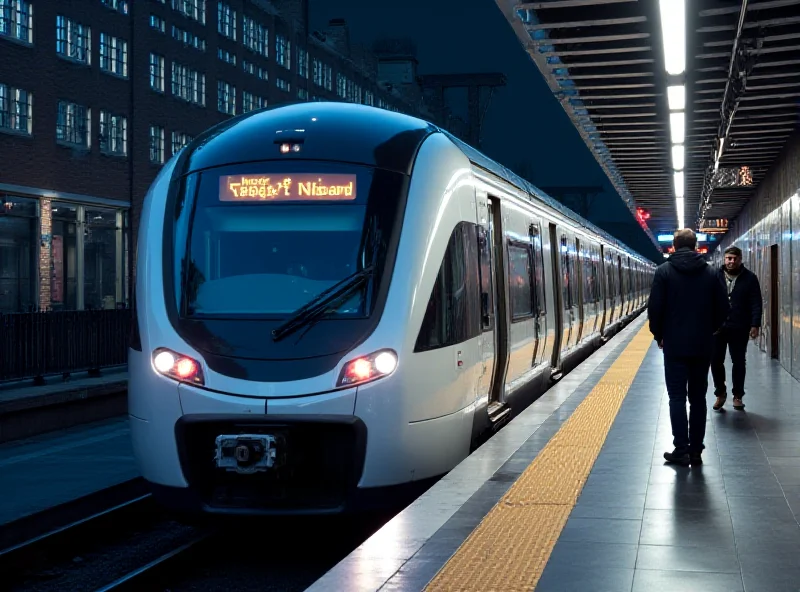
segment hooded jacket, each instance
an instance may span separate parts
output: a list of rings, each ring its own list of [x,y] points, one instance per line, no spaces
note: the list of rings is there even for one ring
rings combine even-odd
[[[700,254],[688,248],[680,248],[667,261],[658,267],[654,275],[648,306],[649,329],[657,342],[663,342],[664,355],[669,356],[696,357],[711,357],[713,336],[723,325],[728,315],[730,307],[725,289],[719,280],[715,269],[708,265]]]

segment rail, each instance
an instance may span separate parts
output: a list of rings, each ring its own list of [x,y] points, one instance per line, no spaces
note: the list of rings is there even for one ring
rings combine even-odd
[[[42,384],[44,376],[61,374],[66,378],[70,373],[86,371],[94,375],[104,368],[123,365],[127,363],[127,348],[131,314],[130,309],[112,309],[110,310],[54,311],[0,314],[0,382],[32,378],[36,384]]]

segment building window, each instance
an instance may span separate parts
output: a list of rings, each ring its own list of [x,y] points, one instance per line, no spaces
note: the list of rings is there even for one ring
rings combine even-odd
[[[127,153],[127,121],[126,117],[101,110],[100,115],[100,151],[106,154],[118,156],[125,156]]]
[[[100,68],[104,71],[127,79],[128,73],[127,69],[128,61],[128,54],[127,41],[114,37],[104,33],[100,33]]]
[[[150,162],[156,164],[163,164],[165,159],[164,150],[165,152],[165,131],[163,127],[151,125],[149,134],[150,142]]]
[[[276,38],[276,62],[278,65],[290,70],[291,68],[291,42],[284,36],[279,34]]]
[[[243,45],[248,49],[256,53],[265,57],[269,56],[268,47],[269,32],[267,28],[248,16],[243,15]]]
[[[333,90],[332,89],[332,67],[327,64],[323,66],[323,72],[324,88],[329,91]]]
[[[374,95],[372,91],[365,91],[364,96],[364,104],[370,106],[374,106]]]
[[[25,0],[0,0],[0,35],[31,44],[33,43],[33,7],[29,1]]]
[[[39,238],[38,200],[0,194],[0,270],[0,313],[20,312],[38,309],[36,289],[38,275],[37,271]]]
[[[182,148],[192,141],[193,137],[183,132],[172,131],[172,154],[174,155],[178,153]]]
[[[220,48],[218,50],[218,58],[222,61],[226,63],[230,64],[234,66],[236,65],[236,54],[224,49]]]
[[[32,94],[28,91],[12,87],[4,84],[0,84],[0,129],[29,135],[32,134]]]
[[[353,84],[352,95],[350,98],[351,101],[360,104],[362,101],[362,88],[358,85]]]
[[[60,202],[43,202],[41,207],[42,215],[41,225],[45,227],[48,208],[50,215],[51,239],[50,260],[49,264],[50,272],[50,285],[48,294],[45,287],[39,288],[45,293],[40,295],[40,301],[54,310],[78,310],[78,231],[79,210],[81,206]]]
[[[202,24],[206,24],[206,0],[171,0],[171,4],[173,9],[181,14]]]
[[[286,80],[281,78],[277,78],[276,81],[276,87],[281,90],[285,92],[290,92],[291,90],[291,84],[287,81]]]
[[[88,149],[91,145],[91,109],[85,106],[65,101],[58,101],[58,108],[57,125],[56,136],[57,142],[75,147]]]
[[[455,228],[452,233],[430,296],[415,347],[415,352],[432,350],[458,344],[480,335],[480,288],[478,274],[472,271],[478,268],[478,246],[476,225],[468,222],[460,222]]]
[[[235,86],[221,80],[218,80],[218,110],[223,113],[231,115],[236,115],[236,90]]]
[[[309,96],[308,91],[304,88],[299,88],[298,91],[298,98],[302,100],[308,100]]]
[[[57,18],[57,53],[66,58],[89,65],[91,64],[91,28],[60,15]]]
[[[268,80],[268,72],[266,69],[256,65],[246,60],[243,60],[243,68],[245,72],[258,78],[264,80]]]
[[[300,77],[308,79],[309,74],[309,67],[308,60],[309,58],[307,50],[302,48],[298,48],[297,57],[298,55],[298,73]]]
[[[128,14],[128,0],[100,0],[101,4],[111,9],[126,15]]]
[[[206,41],[198,36],[186,30],[180,28],[173,25],[172,28],[172,34],[173,38],[188,47],[191,47],[200,51],[206,51]]]
[[[312,79],[315,84],[319,86],[324,86],[323,75],[323,63],[319,59],[315,58],[312,61]]]
[[[154,53],[150,53],[150,88],[158,92],[165,92],[165,58]]]
[[[226,37],[235,41],[237,38],[237,24],[236,11],[232,9],[229,5],[222,2],[218,2],[218,33]]]
[[[341,73],[337,73],[337,95],[342,98],[347,98],[347,87],[348,81],[346,77]]]
[[[125,299],[123,287],[124,271],[124,256],[120,215],[119,210],[86,206],[84,212],[83,251],[84,255],[83,276],[83,290],[84,310],[115,309],[118,302],[123,303]]]
[[[262,108],[267,106],[267,100],[260,96],[255,95],[244,90],[242,97],[242,112],[245,113]]]
[[[166,21],[156,15],[152,14],[150,16],[150,27],[161,33],[165,33]]]
[[[205,75],[198,72],[176,62],[172,63],[172,92],[175,97],[200,106],[205,106]]]

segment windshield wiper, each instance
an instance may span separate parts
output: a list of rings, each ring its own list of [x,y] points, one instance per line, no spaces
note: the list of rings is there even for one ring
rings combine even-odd
[[[319,294],[292,314],[284,323],[272,330],[273,341],[277,341],[306,324],[314,318],[328,309],[333,302],[350,294],[358,287],[373,273],[374,265],[369,266],[345,278]]]

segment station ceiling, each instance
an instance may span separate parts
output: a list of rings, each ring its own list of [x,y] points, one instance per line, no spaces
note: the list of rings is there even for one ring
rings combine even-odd
[[[798,128],[800,102],[800,0],[554,0],[534,2],[495,0],[523,45],[618,192],[655,244],[655,235],[671,233],[681,224],[697,229],[716,219],[734,220],[776,160],[789,136]],[[637,218],[637,207],[647,211],[649,219]]]

